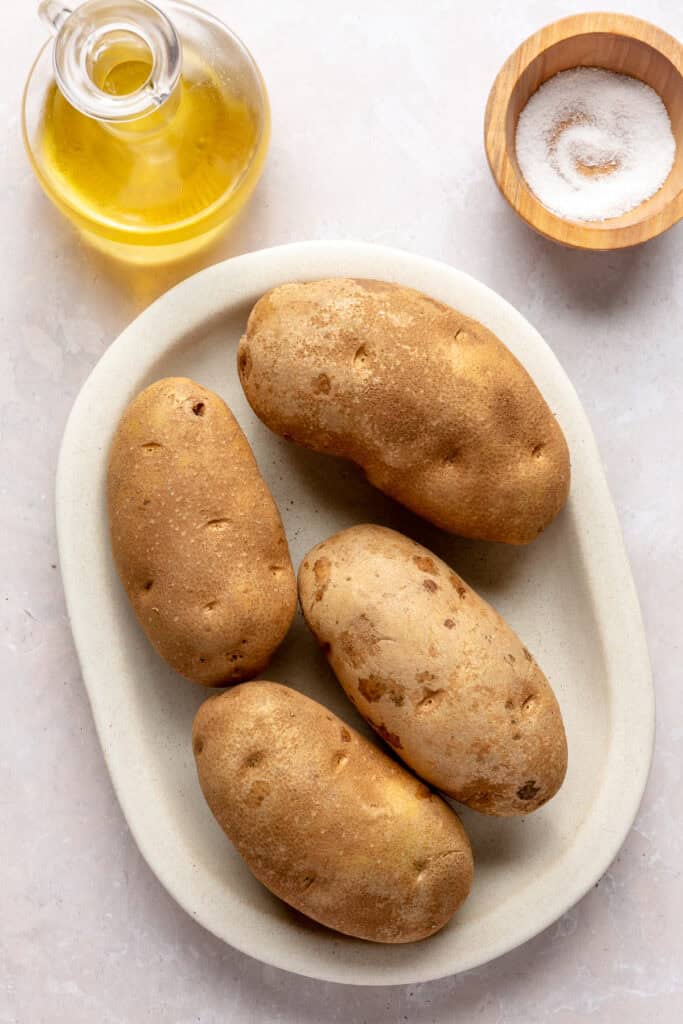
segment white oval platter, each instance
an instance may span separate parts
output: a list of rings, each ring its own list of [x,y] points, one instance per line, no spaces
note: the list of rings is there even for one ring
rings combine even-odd
[[[57,474],[57,517],[61,568],[73,633],[104,756],[125,817],[145,859],[168,891],[197,921],[227,943],[267,963],[315,978],[366,985],[422,982],[475,967],[521,944],[548,926],[585,894],[613,860],[637,812],[650,765],[654,726],[654,700],[646,645],[635,591],[616,516],[589,423],[574,390],[548,345],[519,313],[489,288],[447,265],[389,248],[350,242],[304,242],[247,254],[214,266],[183,282],[148,308],[105,353],[78,395],[65,431]],[[470,898],[445,929],[424,942],[390,947],[349,939],[309,922],[276,899],[255,880],[214,821],[198,788],[190,742],[191,719],[207,692],[175,675],[155,654],[136,623],[114,569],[109,549],[105,499],[106,456],[117,422],[130,399],[149,382],[167,375],[188,375],[222,395],[240,421],[283,516],[295,569],[310,546],[347,525],[368,520],[397,528],[432,548],[499,609],[535,654],[557,693],[566,723],[570,754],[567,781],[556,799],[527,819],[495,819],[460,810],[475,853],[475,882]],[[487,324],[530,371],[563,428],[571,450],[573,477],[569,505],[537,541],[525,548],[465,541],[430,527],[370,487],[353,466],[300,449],[271,434],[250,411],[237,378],[235,349],[254,301],[278,283],[330,276],[372,277],[415,287]],[[367,733],[327,666],[299,616],[265,676],[306,692]]]

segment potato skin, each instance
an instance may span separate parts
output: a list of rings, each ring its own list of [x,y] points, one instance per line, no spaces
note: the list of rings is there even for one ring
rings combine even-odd
[[[249,682],[204,702],[197,712],[193,729],[193,745],[200,785],[212,812],[254,875],[277,896],[318,922],[343,933],[376,942],[401,943],[425,938],[443,927],[470,891],[473,870],[470,844],[456,814],[435,794],[326,708],[297,691],[273,682]]]
[[[526,815],[548,801],[562,785],[567,765],[567,744],[560,710],[552,689],[534,659],[502,618],[442,561],[425,548],[397,532],[370,524],[344,530],[310,550],[299,569],[299,596],[305,619],[322,646],[340,683],[360,713],[419,776],[471,808],[494,816]]]
[[[568,448],[561,429],[526,370],[494,334],[479,323],[413,289],[371,280],[330,279],[282,285],[265,294],[254,306],[238,351],[238,368],[243,388],[253,410],[272,431],[314,450],[348,458],[361,466],[371,483],[424,518],[449,531],[468,537],[519,544],[531,542],[561,509],[568,495],[570,472]]]
[[[227,405],[214,393],[187,378],[165,378],[149,386],[130,403],[120,422],[110,450],[107,484],[110,533],[115,564],[139,622],[156,650],[174,669],[191,680],[207,686],[227,685],[260,673],[287,632],[296,608],[296,586],[287,543],[277,508],[261,475],[248,443]]]

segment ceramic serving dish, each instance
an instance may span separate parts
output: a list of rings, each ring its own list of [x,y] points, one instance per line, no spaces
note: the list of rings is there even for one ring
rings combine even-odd
[[[146,310],[106,352],[78,396],[64,435],[57,476],[57,515],[61,566],[74,636],[104,755],[126,819],[145,859],[172,896],[203,926],[234,947],[273,965],[316,978],[356,984],[390,984],[426,981],[474,967],[517,946],[552,923],[587,891],[610,864],[634,819],[648,773],[653,737],[653,690],[639,608],[614,509],[588,421],[572,387],[548,345],[520,314],[487,287],[449,266],[395,250],[363,244],[312,242],[265,250],[219,264],[182,283]],[[459,808],[475,853],[475,882],[470,898],[444,931],[421,943],[388,947],[346,938],[305,920],[274,897],[253,878],[211,816],[198,788],[190,741],[191,721],[207,692],[175,675],[155,654],[136,623],[114,569],[109,549],[105,502],[106,458],[115,425],[132,395],[152,381],[167,374],[189,375],[223,395],[241,422],[282,513],[295,567],[310,547],[333,532],[357,522],[373,521],[399,529],[435,550],[502,612],[543,666],[561,703],[569,740],[569,771],[563,790],[545,808],[523,820],[496,820]],[[271,434],[252,414],[241,391],[235,364],[236,346],[253,303],[267,289],[282,282],[340,275],[381,278],[418,288],[480,320],[498,334],[530,371],[565,430],[573,461],[572,493],[567,507],[545,533],[526,549],[466,541],[433,529],[370,487],[350,465],[302,450]],[[265,676],[300,688],[367,733],[333,676],[299,617]]]

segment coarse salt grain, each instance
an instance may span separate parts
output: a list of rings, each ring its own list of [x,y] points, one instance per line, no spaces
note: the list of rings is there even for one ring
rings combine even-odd
[[[563,218],[574,220],[603,220],[626,213],[657,192],[673,167],[676,145],[666,107],[652,88],[632,77],[597,68],[578,67],[557,74],[546,82],[532,95],[519,117],[516,134],[516,152],[519,165],[526,182],[543,205]]]

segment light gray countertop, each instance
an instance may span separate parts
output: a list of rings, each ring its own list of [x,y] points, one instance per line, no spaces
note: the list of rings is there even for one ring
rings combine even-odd
[[[220,247],[192,265],[154,273],[128,272],[91,253],[43,197],[24,156],[19,134],[20,89],[43,35],[31,3],[5,4],[1,67],[0,273],[0,562],[2,569],[0,676],[3,694],[1,836],[0,1024],[137,1024],[146,1020],[178,1024],[364,1022],[523,1024],[552,1021],[678,1022],[683,1019],[682,743],[681,688],[683,372],[683,225],[644,247],[618,254],[588,255],[560,249],[529,232],[508,209],[489,176],[481,138],[487,91],[502,61],[525,36],[556,17],[586,8],[573,0],[392,3],[206,0],[246,40],[264,71],[272,99],[274,132],[266,173],[246,214]],[[572,379],[592,421],[625,535],[648,635],[658,701],[658,734],[653,770],[638,819],[615,863],[592,892],[548,931],[500,960],[462,976],[412,988],[346,989],[286,974],[233,951],[202,930],[168,896],[141,858],[122,817],[100,752],[65,613],[57,560],[53,507],[54,474],[60,437],[73,399],[98,357],[138,312],[173,283],[207,263],[264,246],[305,238],[354,238],[394,245],[446,261],[480,278],[514,304],[544,335]],[[677,0],[601,2],[598,7],[640,14],[683,38],[683,8]]]

